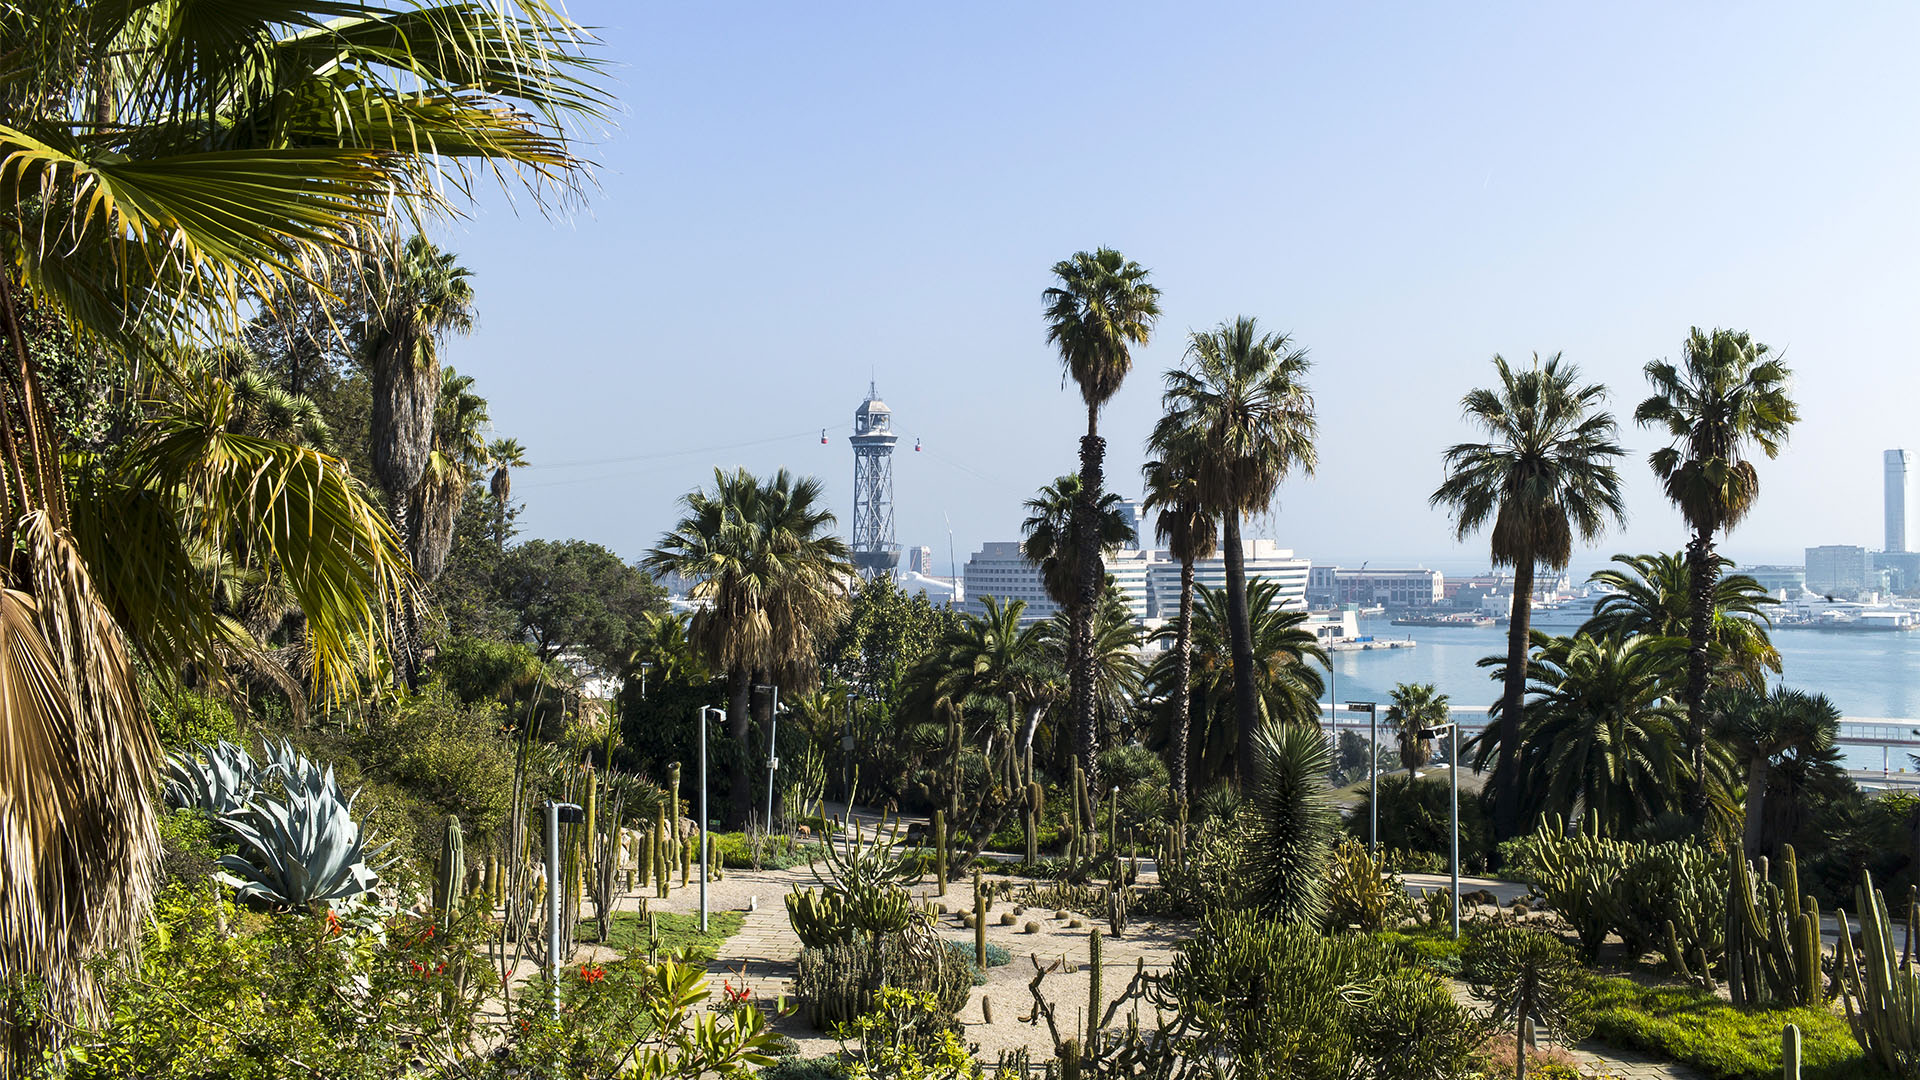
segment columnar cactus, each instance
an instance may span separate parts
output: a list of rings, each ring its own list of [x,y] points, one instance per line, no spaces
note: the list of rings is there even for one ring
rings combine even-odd
[[[1045,804],[1044,788],[1036,781],[1030,781],[1027,786],[1026,793],[1025,823],[1026,861],[1030,866],[1038,860],[1038,832]]]
[[[443,835],[443,848],[437,867],[432,905],[445,913],[448,918],[456,917],[461,902],[466,872],[463,835],[457,815],[448,815]]]
[[[1087,1056],[1090,1062],[1098,1060],[1101,1012],[1103,1006],[1102,965],[1102,933],[1096,925],[1091,932],[1089,940],[1089,967],[1090,971],[1088,1021],[1086,1044]]]
[[[937,887],[937,895],[944,897],[947,893],[949,865],[948,837],[946,819],[943,811],[936,809],[932,816],[932,824],[934,839]]]
[[[665,900],[669,894],[671,871],[670,856],[671,852],[666,808],[662,805],[657,812],[655,828],[655,862],[656,896]]]
[[[1839,928],[1835,967],[1848,1021],[1867,1057],[1891,1075],[1902,1075],[1902,1065],[1910,1067],[1920,1045],[1920,971],[1901,967],[1884,898],[1873,886],[1870,872],[1862,869],[1855,900],[1859,906],[1861,947],[1857,953],[1852,943],[1853,932],[1844,909],[1836,912]]]
[[[1765,880],[1764,865],[1757,881],[1751,865],[1738,852],[1731,856],[1732,881],[1728,901],[1726,944],[1728,984],[1735,1006],[1777,1003],[1793,1006],[1810,1006],[1821,1001],[1820,969],[1821,951],[1818,903],[1798,891],[1797,861],[1791,845],[1782,850],[1777,882]]]
[[[983,972],[987,967],[986,944],[986,898],[982,883],[980,868],[976,865],[973,871],[974,921],[976,954],[975,959],[976,964]]]

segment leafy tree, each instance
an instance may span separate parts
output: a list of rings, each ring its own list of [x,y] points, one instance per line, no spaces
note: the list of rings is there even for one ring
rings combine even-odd
[[[1091,785],[1099,788],[1097,720],[1092,688],[1091,623],[1105,577],[1100,554],[1101,534],[1091,525],[1098,515],[1103,485],[1104,440],[1098,434],[1099,411],[1118,390],[1132,367],[1132,348],[1146,343],[1160,314],[1160,290],[1147,281],[1147,269],[1104,246],[1091,253],[1082,251],[1054,265],[1052,272],[1058,283],[1044,291],[1048,342],[1057,348],[1066,374],[1076,383],[1087,408],[1088,426],[1080,448],[1079,492],[1072,513],[1078,550],[1078,602],[1071,613],[1073,639],[1069,704],[1080,763]]]
[[[386,633],[366,616],[372,598],[407,592],[393,535],[337,461],[306,448],[221,431],[232,391],[199,379],[173,392],[112,463],[66,457],[53,423],[20,313],[33,308],[53,332],[87,340],[130,386],[134,357],[171,375],[173,347],[237,327],[243,290],[271,296],[404,217],[428,216],[448,204],[472,165],[511,177],[524,165],[545,185],[573,186],[582,168],[570,151],[564,123],[605,103],[570,25],[542,2],[497,12],[464,5],[342,8],[339,4],[107,5],[25,0],[0,13],[0,54],[9,57],[0,140],[0,328],[11,356],[0,433],[9,448],[0,505],[10,559],[1,616],[16,636],[5,656],[7,764],[0,768],[0,801],[15,808],[14,886],[0,902],[0,982],[41,979],[58,1022],[90,991],[80,969],[89,952],[125,952],[143,922],[157,846],[150,804],[158,754],[136,692],[135,655],[153,672],[178,672],[189,659],[218,665],[210,598],[191,580],[189,548],[203,542],[248,565],[278,563],[304,616],[315,689],[329,695],[360,682],[366,657],[386,652]]]
[[[1489,442],[1456,444],[1443,457],[1448,477],[1430,498],[1431,505],[1451,508],[1460,540],[1489,524],[1493,564],[1514,567],[1513,599],[1498,735],[1502,756],[1494,787],[1494,821],[1497,839],[1511,839],[1522,830],[1520,773],[1513,761],[1520,749],[1535,566],[1563,569],[1571,559],[1574,538],[1590,541],[1602,532],[1608,520],[1624,522],[1620,478],[1612,461],[1626,451],[1616,443],[1616,420],[1601,408],[1607,392],[1601,384],[1580,385],[1578,369],[1555,354],[1542,365],[1536,353],[1532,368],[1515,372],[1498,354],[1493,361],[1500,385],[1471,391],[1461,402],[1467,419],[1490,437]]]
[[[1707,716],[1702,704],[1707,689],[1719,563],[1714,544],[1716,533],[1732,530],[1750,511],[1760,492],[1753,450],[1776,458],[1799,414],[1786,388],[1791,374],[1769,348],[1744,332],[1717,329],[1711,332],[1691,328],[1680,365],[1665,361],[1649,362],[1644,371],[1653,391],[1634,411],[1637,424],[1664,430],[1671,442],[1649,455],[1650,466],[1694,533],[1686,548],[1692,601],[1687,636],[1690,644],[1684,696],[1688,741],[1694,760],[1694,781],[1688,792],[1688,810],[1704,829],[1708,803],[1704,766],[1707,753]]]
[[[1436,685],[1400,683],[1393,688],[1387,719],[1394,725],[1401,766],[1407,769],[1409,782],[1416,778],[1417,770],[1432,759],[1434,750],[1432,737],[1422,736],[1422,732],[1448,723],[1450,713],[1447,695],[1438,693]]]
[[[575,654],[602,672],[621,672],[639,641],[648,615],[665,611],[665,593],[644,571],[623,561],[604,546],[581,540],[556,541],[535,540],[510,548],[498,571],[498,591],[504,605],[518,617],[515,638],[532,646],[542,661],[554,661]]]
[[[1317,725],[1320,697],[1326,690],[1320,668],[1328,659],[1312,631],[1303,628],[1308,614],[1284,609],[1277,600],[1279,584],[1258,578],[1249,587],[1254,685],[1259,714],[1266,722]],[[1190,774],[1199,782],[1222,776],[1240,776],[1245,759],[1235,716],[1236,681],[1232,656],[1228,594],[1202,585],[1192,624],[1193,655],[1190,680],[1195,737],[1190,742]],[[1155,659],[1147,678],[1158,694],[1165,696],[1177,678],[1178,657],[1166,650]],[[1163,638],[1175,631],[1164,627],[1156,633]],[[1155,742],[1164,746],[1164,734],[1155,734]]]
[[[1689,768],[1679,746],[1679,711],[1667,696],[1682,657],[1657,638],[1642,636],[1624,640],[1591,637],[1553,638],[1537,634],[1527,670],[1529,700],[1521,723],[1519,752],[1511,757],[1519,776],[1509,777],[1524,794],[1523,812],[1528,821],[1544,815],[1573,822],[1594,816],[1606,834],[1623,838],[1663,813],[1680,809],[1673,800]],[[1492,725],[1474,740],[1476,769],[1498,750],[1502,763],[1510,759],[1500,744],[1507,725]],[[1497,667],[1501,659],[1489,656],[1480,664]],[[1496,763],[1494,782],[1503,780]]]
[[[784,469],[764,483],[742,469],[730,474],[716,468],[714,489],[683,495],[684,516],[649,553],[644,564],[654,573],[674,573],[691,582],[691,597],[707,602],[690,620],[689,635],[711,670],[726,672],[728,683],[728,722],[738,755],[731,766],[731,825],[744,825],[752,803],[748,779],[751,687],[755,678],[778,679],[788,691],[806,691],[817,677],[820,642],[846,611],[848,582],[854,577],[844,541],[829,532],[835,516],[822,506],[823,489],[815,478],[796,479]]]
[[[1180,593],[1174,631],[1174,680],[1170,692],[1174,710],[1170,755],[1173,762],[1172,787],[1176,799],[1184,800],[1189,796],[1188,749],[1191,715],[1192,624],[1195,562],[1213,555],[1218,539],[1218,519],[1205,509],[1191,468],[1167,451],[1175,448],[1149,448],[1161,450],[1163,458],[1144,465],[1145,509],[1156,513],[1156,535],[1180,564]]]
[[[1261,332],[1256,319],[1244,316],[1215,330],[1191,334],[1185,366],[1165,373],[1164,412],[1149,442],[1160,454],[1175,456],[1190,468],[1201,504],[1208,512],[1221,515],[1229,633],[1234,671],[1234,714],[1239,744],[1249,744],[1260,712],[1241,529],[1243,516],[1268,510],[1280,482],[1297,469],[1310,474],[1317,462],[1313,401],[1303,380],[1310,362],[1286,334]],[[1240,757],[1238,779],[1244,784],[1248,759]]]
[[[1620,566],[1596,571],[1588,579],[1611,590],[1602,597],[1582,631],[1595,636],[1627,637],[1642,634],[1685,640],[1690,625],[1692,601],[1687,558],[1680,553],[1614,556],[1612,561]],[[1734,682],[1752,689],[1764,688],[1767,673],[1781,672],[1780,654],[1769,639],[1767,609],[1777,603],[1751,576],[1728,573],[1732,561],[1716,557],[1717,580],[1710,623],[1710,659],[1715,683]]]
[[[869,700],[890,701],[897,699],[903,678],[935,651],[941,638],[959,623],[960,613],[946,607],[936,607],[925,593],[910,594],[887,576],[877,576],[861,584],[851,597],[845,615],[830,638],[825,639],[819,666]]]
[[[1841,711],[1824,695],[1781,687],[1766,695],[1752,690],[1717,691],[1709,695],[1707,705],[1713,718],[1711,730],[1715,739],[1727,745],[1747,766],[1744,845],[1748,858],[1759,859],[1773,850],[1766,842],[1764,811],[1770,780],[1776,761],[1790,754],[1799,758],[1814,758],[1837,747]]]
[[[917,702],[943,702],[950,706],[971,706],[974,713],[987,715],[1005,753],[1003,773],[1011,780],[1020,772],[1015,763],[1024,760],[1026,773],[1008,786],[1023,785],[1033,778],[1033,740],[1041,719],[1054,698],[1054,658],[1048,655],[1046,623],[1021,626],[1026,604],[1017,598],[1003,605],[995,597],[986,596],[982,615],[964,614],[949,628],[915,673],[914,681],[925,689],[914,696]],[[1000,707],[1007,708],[1003,729]]]

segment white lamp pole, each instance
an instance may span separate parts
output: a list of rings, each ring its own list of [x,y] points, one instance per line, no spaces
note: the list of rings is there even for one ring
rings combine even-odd
[[[708,713],[717,714],[722,724],[726,722],[726,710],[712,706],[703,706],[699,714],[700,798],[699,807],[700,882],[699,903],[699,926],[702,934],[708,931],[708,893],[710,844],[708,834],[708,764],[706,730]]]

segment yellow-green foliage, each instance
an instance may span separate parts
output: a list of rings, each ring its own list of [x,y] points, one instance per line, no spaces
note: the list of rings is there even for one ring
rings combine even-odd
[[[1370,855],[1364,844],[1350,840],[1342,843],[1336,851],[1326,895],[1328,912],[1326,926],[1336,932],[1357,926],[1362,932],[1371,933],[1394,929],[1413,916],[1414,904],[1398,875],[1386,871],[1384,856]]]
[[[1803,1080],[1867,1080],[1884,1075],[1867,1063],[1843,1019],[1827,1007],[1739,1010],[1712,994],[1684,987],[1650,987],[1620,978],[1597,978],[1592,981],[1593,1037],[1612,1045],[1654,1052],[1717,1079],[1779,1076],[1781,1029],[1788,1023],[1799,1025],[1803,1036]]]

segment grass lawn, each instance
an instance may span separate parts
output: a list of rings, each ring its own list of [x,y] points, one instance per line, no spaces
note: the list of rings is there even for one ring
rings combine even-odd
[[[1593,980],[1595,1038],[1608,1044],[1654,1052],[1720,1080],[1779,1077],[1781,1070],[1781,1031],[1787,1023],[1797,1024],[1803,1034],[1803,1080],[1871,1080],[1885,1075],[1866,1060],[1841,1015],[1827,1008],[1737,1010],[1718,997],[1687,987],[1641,985],[1625,978],[1597,977]]]
[[[736,911],[709,912],[709,930],[703,934],[698,930],[698,916],[694,914],[658,913],[652,917],[657,920],[661,955],[684,954],[686,960],[702,963],[712,961],[722,941],[740,931],[744,920],[743,914]],[[635,912],[617,912],[612,920],[608,945],[629,957],[644,957],[648,950],[648,920]],[[576,929],[576,941],[593,941],[595,936],[595,923],[590,920],[581,920]]]

